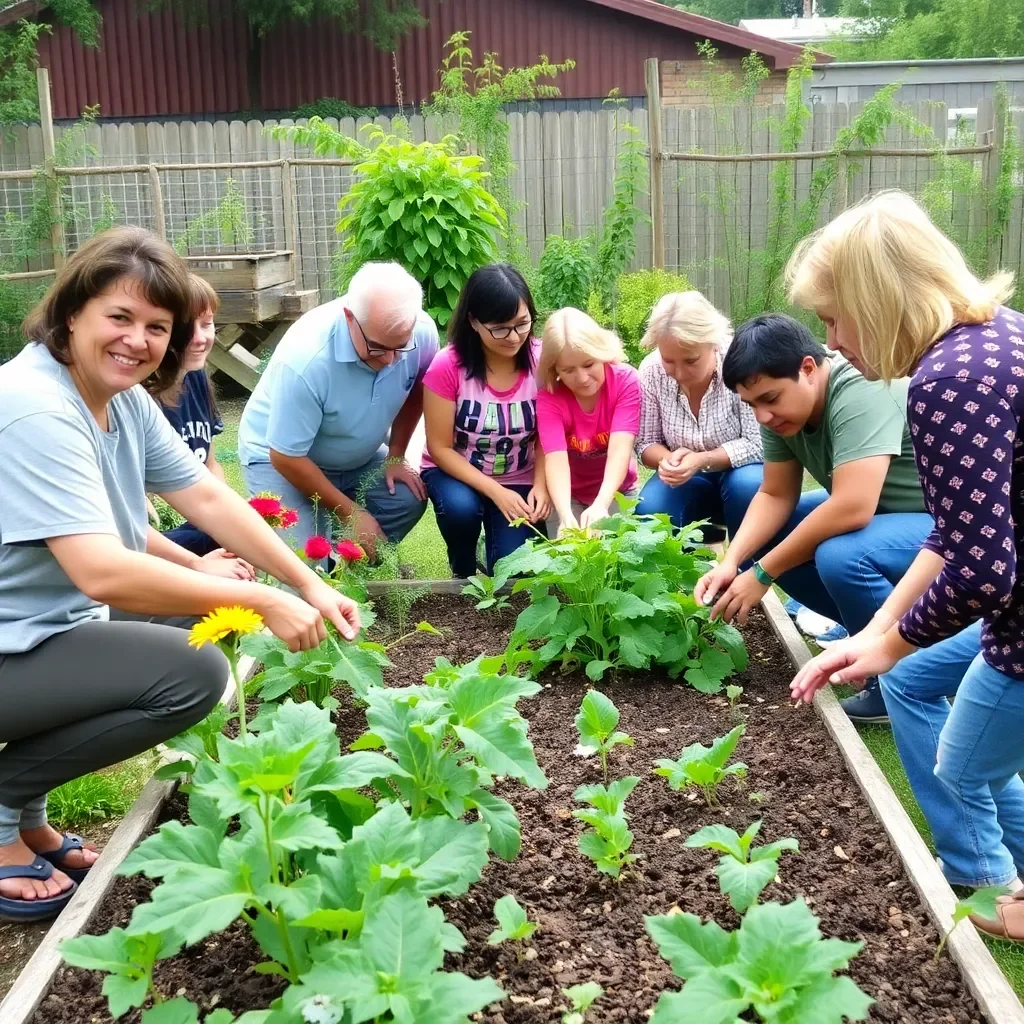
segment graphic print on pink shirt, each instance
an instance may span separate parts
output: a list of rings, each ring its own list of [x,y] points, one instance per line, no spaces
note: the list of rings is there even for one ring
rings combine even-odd
[[[424,378],[424,386],[455,404],[453,449],[484,474],[499,479],[502,484],[532,484],[535,460],[537,387],[533,372],[523,371],[512,388],[501,391],[492,388],[483,381],[467,378],[452,347],[448,346],[437,354]],[[437,466],[424,450],[422,468],[427,469]],[[539,343],[534,340],[535,354]]]

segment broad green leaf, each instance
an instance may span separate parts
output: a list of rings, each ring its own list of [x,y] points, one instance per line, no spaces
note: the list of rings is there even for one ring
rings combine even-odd
[[[356,696],[361,700],[365,700],[367,692],[372,686],[381,686],[383,681],[381,668],[371,652],[363,649],[355,644],[342,642],[339,646],[338,656],[332,674],[334,679],[348,684]]]
[[[157,833],[148,837],[128,855],[120,867],[118,873],[124,875],[142,874],[150,878],[162,878],[179,872],[190,873],[198,863],[216,868],[220,866],[220,847],[223,836],[194,825],[185,825],[175,820],[163,824]]]
[[[604,994],[603,986],[595,982],[588,982],[560,989],[563,995],[569,1000],[573,1010],[580,1014],[580,1024],[583,1020],[582,1015],[591,1007],[594,1002]]]
[[[706,760],[713,765],[720,768],[724,766],[732,755],[739,741],[745,733],[746,724],[740,724],[734,728],[727,734],[714,740],[711,745],[706,756]]]
[[[750,1001],[744,997],[739,986],[725,975],[714,971],[710,971],[698,975],[687,982],[680,993],[663,993],[650,1020],[652,1024],[731,1024],[736,1024],[738,1015],[748,1008]]]
[[[869,1019],[869,1012],[874,1000],[861,990],[852,979],[846,976],[836,977],[824,977],[817,979],[799,993],[794,1003],[783,1011],[776,1019],[779,1024],[843,1024],[847,1021],[861,1021]]]
[[[495,945],[505,941],[524,940],[530,938],[537,928],[536,923],[530,922],[526,912],[517,901],[513,895],[507,894],[499,899],[494,906],[494,916],[498,923],[498,927],[491,932],[487,940],[488,944]]]
[[[721,681],[710,678],[702,668],[690,668],[685,672],[684,677],[688,683],[701,693],[710,694],[718,693],[721,689]]]
[[[349,745],[348,749],[355,752],[367,750],[378,750],[386,745],[384,740],[379,736],[371,732],[365,732],[359,738]]]
[[[643,600],[637,595],[631,592],[605,588],[597,596],[594,600],[595,604],[608,606],[613,617],[617,619],[631,619],[652,616],[655,611],[654,606]]]
[[[684,844],[687,848],[703,848],[715,850],[733,856],[737,861],[744,862],[747,858],[740,837],[733,829],[721,824],[713,824],[702,828],[687,839]]]
[[[599,681],[608,670],[614,667],[611,661],[599,660],[592,660],[587,663],[585,670],[588,679],[594,682]]]
[[[644,917],[646,930],[658,947],[662,956],[669,961],[675,974],[686,981],[700,973],[730,962],[735,958],[737,945],[735,933],[727,932],[713,921],[702,923],[699,917],[689,913],[671,915],[649,916]]]
[[[476,789],[466,798],[476,807],[481,818],[488,828],[488,839],[490,847],[502,860],[513,861],[518,856],[521,846],[520,824],[514,808],[505,800],[484,789]]]
[[[145,976],[131,978],[116,974],[111,974],[104,978],[102,989],[102,994],[107,998],[110,1015],[116,1019],[127,1013],[129,1009],[141,1007],[146,1001],[149,987],[148,980]]]
[[[188,999],[177,997],[156,1005],[144,1012],[142,1016],[142,1024],[199,1024],[199,1008]]]
[[[619,624],[619,649],[622,660],[629,666],[635,668],[647,667],[651,658],[657,656],[661,648],[662,634],[648,623],[635,624],[627,621]]]
[[[311,812],[309,801],[303,801],[285,806],[281,811],[275,812],[271,824],[271,839],[274,844],[282,849],[292,852],[306,851],[318,849],[334,849],[341,845],[341,838],[337,832],[319,817]]]
[[[334,759],[321,765],[307,776],[301,778],[297,787],[297,794],[306,794],[319,791],[328,792],[344,789],[358,789],[367,786],[375,780],[396,777],[409,777],[408,773],[395,761],[385,755],[371,751],[362,751]]]
[[[753,861],[746,863],[727,855],[721,858],[716,868],[722,892],[728,897],[736,913],[744,914],[758,899],[762,891],[774,878],[778,870],[777,861],[772,859]]]
[[[210,935],[225,929],[236,919],[251,898],[251,893],[240,889],[236,881],[227,870],[204,867],[190,877],[182,876],[173,883],[163,883],[153,891],[150,902],[136,905],[128,930],[130,934],[154,933],[159,934],[174,933],[189,945],[193,945]]]
[[[582,743],[599,749],[617,727],[620,719],[619,713],[613,702],[604,694],[595,690],[587,691],[575,720],[575,724]]]
[[[552,594],[536,603],[532,603],[519,614],[515,628],[515,634],[529,639],[542,638],[549,635],[559,611],[559,599]]]
[[[750,861],[758,861],[769,859],[777,861],[782,852],[786,851],[799,852],[799,841],[792,837],[787,837],[780,840],[754,848],[750,852]]]
[[[709,647],[700,652],[699,658],[701,669],[710,681],[720,683],[733,674],[735,668],[732,660],[729,655],[713,647]]]
[[[360,940],[361,951],[370,959],[378,973],[382,972],[404,983],[415,981],[441,968],[444,955],[440,935],[445,916],[439,907],[428,905],[426,899],[406,891],[400,891],[385,898],[367,918]]]
[[[461,1024],[491,1004],[503,999],[506,995],[492,978],[472,979],[459,972],[436,973],[429,981],[430,1004],[416,1013],[415,1024]]]
[[[357,931],[361,928],[364,918],[363,910],[335,909],[320,909],[294,922],[295,926],[339,933]]]
[[[713,639],[715,643],[725,648],[728,652],[736,670],[743,671],[748,667],[749,657],[741,632],[731,625],[717,619],[712,632]]]
[[[418,878],[417,891],[429,897],[444,894],[454,896],[463,895],[481,876],[488,859],[488,828],[483,822],[469,823],[442,817],[418,819],[415,826],[420,840],[419,855],[421,859],[415,873]]]
[[[995,919],[998,915],[998,901],[999,897],[1009,894],[1010,890],[1007,886],[1000,885],[980,888],[956,903],[952,917],[954,926],[961,921],[973,914],[983,918]]]

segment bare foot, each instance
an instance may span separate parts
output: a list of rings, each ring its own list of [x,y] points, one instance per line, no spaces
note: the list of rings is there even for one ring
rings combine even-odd
[[[72,882],[65,874],[55,869],[49,879],[19,878],[9,878],[0,880],[0,896],[10,899],[29,901],[55,897],[71,888]],[[0,847],[0,866],[27,866],[31,864],[36,852],[19,839],[16,843]]]
[[[21,840],[36,854],[50,853],[60,849],[63,842],[63,836],[49,825],[45,825],[39,828],[21,831]],[[88,868],[95,863],[99,855],[94,844],[86,842],[83,850],[73,850],[68,852],[63,859],[66,868]]]

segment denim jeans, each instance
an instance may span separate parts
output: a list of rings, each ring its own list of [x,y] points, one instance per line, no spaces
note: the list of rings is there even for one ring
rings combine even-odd
[[[681,528],[693,522],[706,519],[716,526],[726,526],[730,536],[734,535],[753,496],[760,486],[763,475],[763,463],[753,463],[739,468],[716,472],[697,473],[681,486],[673,487],[665,483],[656,475],[652,476],[641,490],[636,513],[642,515],[661,513],[669,514],[675,528]]]
[[[861,630],[871,619],[909,567],[933,528],[931,516],[923,513],[876,513],[866,528],[830,537],[818,546],[813,559],[783,573],[777,583],[787,594],[819,614],[838,621],[852,634]],[[785,538],[816,508],[829,498],[824,488],[802,493],[794,511],[783,528],[753,559],[760,558]],[[751,489],[742,501],[742,509],[746,509],[758,489],[742,479],[739,486]],[[732,535],[734,527],[726,521]]]
[[[453,576],[464,579],[473,576],[477,570],[476,552],[481,526],[484,530],[487,574],[492,574],[495,562],[514,551],[536,534],[530,526],[511,526],[495,503],[468,485],[437,468],[424,470],[422,476],[435,510],[439,530],[446,544],[449,562]],[[510,485],[509,489],[525,498],[531,489],[529,485]],[[543,533],[545,524],[537,524]]]
[[[404,483],[397,483],[395,495],[390,494],[383,479],[383,468],[387,451],[383,446],[366,465],[350,470],[324,472],[330,483],[352,500],[364,500],[367,511],[376,519],[388,541],[398,543],[415,527],[426,509],[426,503],[416,498]],[[301,548],[310,536],[319,535],[326,536],[331,533],[334,521],[332,511],[321,505],[317,506],[282,477],[268,461],[243,465],[243,475],[250,495],[267,492],[279,495],[285,507],[295,509],[300,520],[286,535],[292,544]],[[360,495],[360,489],[366,487],[365,496]]]
[[[164,532],[163,536],[189,551],[202,557],[221,547],[216,540],[192,524],[187,521],[176,527]]]

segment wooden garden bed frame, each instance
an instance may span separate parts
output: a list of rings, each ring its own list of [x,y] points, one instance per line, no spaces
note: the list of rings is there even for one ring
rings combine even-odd
[[[62,961],[58,948],[64,940],[81,934],[88,926],[116,878],[116,871],[127,855],[150,830],[177,783],[151,780],[111,837],[97,863],[30,959],[0,1006],[2,1024],[27,1024],[49,991]],[[956,898],[906,811],[829,687],[815,697],[814,707],[834,740],[868,804],[885,829],[926,909],[943,934],[950,931]],[[966,922],[953,930],[946,947],[990,1024],[1024,1024],[1024,1008],[978,933]],[[769,592],[760,604],[795,669],[809,661],[811,654],[774,592]],[[371,584],[371,592],[379,593],[391,585],[411,589],[421,588],[431,594],[458,595],[465,584],[460,580],[405,580]],[[257,668],[250,659],[242,659],[238,675],[247,681]]]

